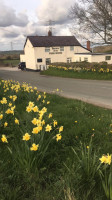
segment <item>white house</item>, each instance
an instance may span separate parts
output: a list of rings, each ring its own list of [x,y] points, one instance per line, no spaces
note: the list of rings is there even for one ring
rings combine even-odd
[[[86,61],[91,63],[94,62],[107,62],[108,64],[112,64],[112,53],[75,53],[75,57],[73,58],[75,58],[75,62],[79,62]]]
[[[75,53],[91,53],[91,51],[86,48],[83,47],[74,36],[52,36],[49,31],[49,33],[48,36],[28,36],[25,43],[24,48],[24,56],[20,55],[20,58],[21,62],[24,58],[26,63],[26,68],[30,70],[39,70],[45,67],[47,64],[57,62],[66,62],[64,63],[71,62],[75,62]]]
[[[20,61],[22,62],[26,62],[26,68],[29,70],[41,70],[45,69],[47,64],[61,62],[65,62],[65,63],[86,61],[91,62],[101,62],[105,61],[109,63],[110,64],[112,64],[112,54],[96,53],[92,53],[90,50],[90,43],[88,40],[87,44],[87,48],[83,47],[74,36],[52,36],[52,35],[51,31],[49,31],[47,36],[28,36],[25,43],[24,48],[24,55],[20,55]]]

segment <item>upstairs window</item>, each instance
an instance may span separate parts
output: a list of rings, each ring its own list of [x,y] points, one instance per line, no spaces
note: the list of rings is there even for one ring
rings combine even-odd
[[[70,51],[74,51],[74,46],[70,46]]]
[[[50,52],[50,47],[45,47],[45,52]]]
[[[111,60],[111,56],[105,56],[105,60]]]
[[[61,46],[60,49],[60,51],[64,51],[64,46]]]
[[[42,59],[40,57],[38,60],[37,58],[37,62],[42,62]]]

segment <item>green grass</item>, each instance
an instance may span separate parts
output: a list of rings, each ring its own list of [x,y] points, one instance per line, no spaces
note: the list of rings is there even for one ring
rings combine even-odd
[[[53,76],[62,77],[69,78],[84,79],[99,80],[112,80],[112,73],[95,72],[89,72],[85,71],[87,72],[82,71],[78,72],[70,71],[59,70],[61,69],[50,68],[50,69],[41,72],[41,75]]]
[[[30,165],[32,160],[30,156],[35,155],[36,151],[34,154],[30,154],[28,163],[31,168],[28,168],[24,155],[23,142],[18,138],[22,138],[22,134],[15,124],[11,127],[5,129],[0,125],[1,135],[7,133],[11,138],[11,143],[14,147],[14,151],[11,153],[7,147],[7,144],[0,143],[0,161],[1,165],[0,170],[0,199],[3,200],[52,200],[65,200],[63,199],[72,200],[105,200],[106,198],[104,193],[101,187],[101,183],[98,175],[95,170],[102,154],[112,154],[112,133],[110,133],[112,121],[112,110],[105,109],[88,104],[77,100],[68,99],[55,95],[47,94],[47,101],[51,101],[49,105],[41,104],[41,100],[38,102],[36,101],[37,95],[31,92],[30,95],[24,92],[18,91],[20,92],[16,94],[18,97],[15,103],[16,107],[15,115],[8,122],[13,125],[14,117],[17,117],[20,121],[20,131],[24,126],[24,131],[30,131],[31,125],[30,127],[31,116],[26,113],[25,109],[29,101],[32,101],[39,106],[46,106],[48,109],[48,113],[53,112],[53,119],[57,120],[59,126],[64,125],[64,130],[62,134],[62,140],[58,142],[54,141],[50,144],[43,160],[38,169],[38,165],[34,162],[35,165]],[[10,90],[6,94],[0,85],[0,100],[4,96],[10,96]],[[91,138],[92,140],[90,155],[88,155],[88,150],[85,146],[90,146]],[[75,150],[80,159],[73,153],[72,148]],[[85,149],[84,153],[80,153]],[[45,133],[49,135],[51,133]],[[14,139],[15,135],[17,139]]]
[[[16,65],[14,66],[18,65],[20,61],[18,60],[20,59],[11,59],[13,60],[9,59],[10,60],[6,59],[2,59],[4,60],[0,60],[1,65],[2,64],[9,65],[14,65],[12,66]]]

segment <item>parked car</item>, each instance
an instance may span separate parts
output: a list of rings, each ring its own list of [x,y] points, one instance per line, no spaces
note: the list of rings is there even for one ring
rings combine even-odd
[[[26,70],[26,63],[24,62],[20,62],[18,65],[18,69],[25,70]]]

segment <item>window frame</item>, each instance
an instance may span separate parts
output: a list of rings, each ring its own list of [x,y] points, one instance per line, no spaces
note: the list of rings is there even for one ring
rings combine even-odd
[[[111,56],[105,56],[105,61],[106,61],[109,60],[107,61],[111,60]]]
[[[45,47],[45,52],[50,52],[50,47]]]
[[[60,46],[60,50],[61,52],[64,51],[64,46]]]
[[[37,58],[37,63],[41,63],[42,61],[42,58]],[[41,61],[39,61],[40,59]]]
[[[70,46],[70,51],[74,51],[74,46]]]
[[[84,57],[84,61],[87,62],[88,62],[88,57]]]
[[[46,60],[46,65],[49,65],[51,63],[51,58],[46,58],[45,62]],[[47,62],[48,59],[50,62],[48,63],[47,64],[48,60]]]
[[[71,63],[72,61],[72,57],[68,57],[67,59],[67,63]]]

